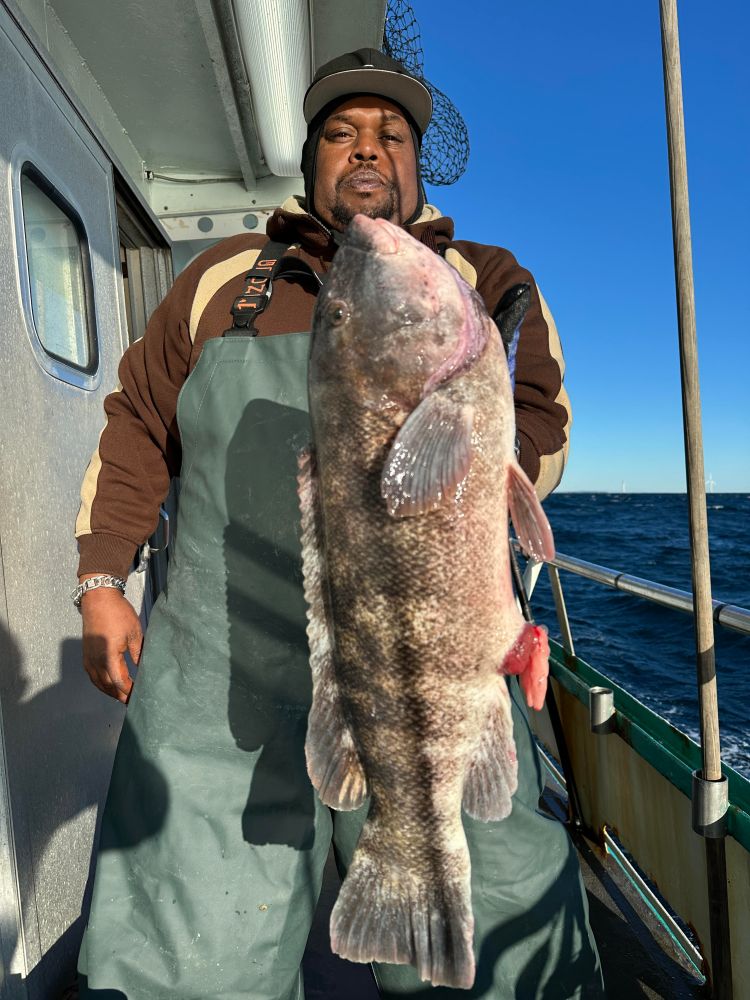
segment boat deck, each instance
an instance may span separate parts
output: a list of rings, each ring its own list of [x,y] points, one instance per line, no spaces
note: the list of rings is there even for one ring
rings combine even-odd
[[[608,1000],[662,1000],[684,1000],[709,997],[706,987],[700,984],[693,969],[613,860],[586,838],[576,835],[575,839],[588,896],[591,922],[601,957]],[[348,962],[331,953],[328,932],[329,917],[338,892],[339,881],[332,855],[328,859],[323,887],[303,964],[306,1000],[378,1000],[379,994],[370,968]],[[544,807],[560,818],[562,801],[549,790],[543,800]],[[469,990],[467,997],[476,996]]]
[[[622,875],[614,862],[602,854],[598,847],[584,838],[575,838],[588,896],[591,925],[597,942],[603,969],[607,997],[611,1000],[635,1000],[639,998],[664,998],[668,1000],[683,1000],[711,995],[672,943],[668,934]]]

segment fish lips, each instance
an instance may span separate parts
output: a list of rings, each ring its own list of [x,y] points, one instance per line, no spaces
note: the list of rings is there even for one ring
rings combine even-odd
[[[361,214],[356,214],[347,228],[344,240],[346,246],[364,251],[390,255],[398,253],[401,247],[402,241],[400,230],[387,220],[380,218],[374,218]]]

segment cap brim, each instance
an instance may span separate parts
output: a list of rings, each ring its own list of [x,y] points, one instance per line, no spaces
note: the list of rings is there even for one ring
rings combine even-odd
[[[305,97],[303,108],[304,117],[308,124],[326,106],[338,98],[344,98],[360,94],[377,94],[403,107],[412,117],[421,134],[426,131],[432,112],[432,98],[426,86],[416,79],[401,73],[376,68],[365,67],[338,72],[325,77],[310,87]]]

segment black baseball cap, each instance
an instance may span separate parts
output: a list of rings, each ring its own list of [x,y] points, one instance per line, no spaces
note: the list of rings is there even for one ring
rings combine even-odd
[[[430,92],[424,83],[408,73],[403,65],[376,49],[364,48],[335,58],[319,68],[304,98],[303,111],[308,126],[322,110],[337,100],[358,94],[374,94],[392,101],[407,111],[413,120],[421,137],[427,128],[432,114],[432,100]]]

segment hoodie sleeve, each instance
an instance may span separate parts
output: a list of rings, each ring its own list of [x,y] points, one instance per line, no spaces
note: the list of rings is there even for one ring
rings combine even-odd
[[[546,497],[560,482],[567,458],[571,413],[569,400],[563,384],[565,366],[560,341],[552,315],[530,272],[520,266],[510,252],[499,248],[464,244],[472,247],[473,253],[467,252],[477,273],[475,286],[492,316],[504,292],[517,283],[529,282],[531,290],[531,301],[521,328],[516,360],[515,385],[515,405],[520,464],[533,483],[540,498]]]
[[[192,347],[188,323],[195,282],[194,273],[189,268],[177,280],[149,321],[144,337],[128,347],[119,365],[119,387],[104,400],[106,422],[84,478],[75,532],[79,549],[79,575],[92,572],[107,573],[126,578],[138,548],[156,529],[159,507],[168,493],[171,476],[178,474],[181,452],[176,416],[177,397],[187,377]]]

